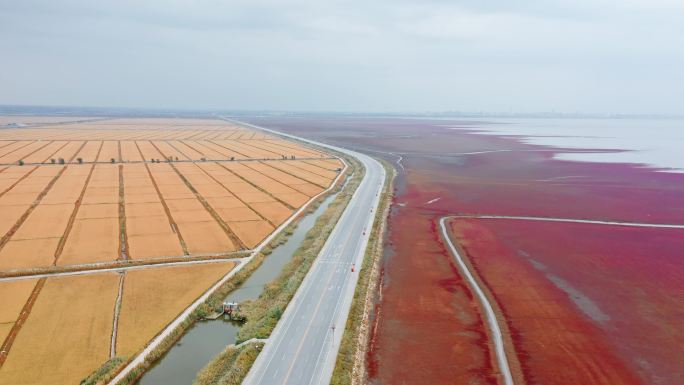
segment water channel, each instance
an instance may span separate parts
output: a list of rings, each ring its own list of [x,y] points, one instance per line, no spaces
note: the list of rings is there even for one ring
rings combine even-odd
[[[234,343],[241,324],[222,318],[212,321],[197,321],[181,338],[139,381],[139,385],[188,385],[192,384],[198,372],[228,345]],[[337,193],[326,198],[322,204],[312,213],[307,215],[299,221],[297,228],[284,244],[277,247],[239,288],[229,294],[226,299],[231,301],[240,302],[258,298],[263,289],[264,285],[276,278],[283,268],[291,259],[293,255],[304,239],[306,234],[313,226],[316,220],[327,208],[337,195]]]

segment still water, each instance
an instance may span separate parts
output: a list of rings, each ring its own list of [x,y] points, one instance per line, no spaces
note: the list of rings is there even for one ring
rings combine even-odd
[[[199,321],[187,332],[167,354],[163,357],[141,378],[139,385],[190,385],[199,371],[228,345],[234,343],[240,324],[226,320],[222,317],[213,321]],[[285,243],[274,249],[272,254],[266,257],[263,262],[241,286],[227,296],[227,300],[239,302],[256,299],[262,291],[265,284],[275,279],[282,269],[291,259],[294,253],[304,239],[306,234],[313,226],[316,220],[326,209],[338,194],[333,194],[327,198],[316,210],[299,221],[298,227]]]

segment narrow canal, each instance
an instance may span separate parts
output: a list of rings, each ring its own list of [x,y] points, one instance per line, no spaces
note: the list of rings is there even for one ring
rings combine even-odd
[[[191,385],[199,371],[227,346],[234,343],[241,324],[221,318],[213,321],[198,321],[139,381],[139,385]],[[317,218],[323,213],[339,193],[335,193],[325,199],[323,203],[312,213],[302,218],[294,232],[285,243],[277,247],[239,288],[229,294],[226,299],[231,301],[240,302],[258,298],[263,289],[264,285],[276,278],[283,268],[291,259],[293,255],[304,239],[306,234],[313,226]]]

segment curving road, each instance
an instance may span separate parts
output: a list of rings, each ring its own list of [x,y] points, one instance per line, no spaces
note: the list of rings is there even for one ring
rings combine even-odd
[[[304,141],[341,152],[358,159],[366,169],[365,176],[301,285],[242,384],[329,384],[358,278],[358,273],[364,256],[385,178],[385,171],[380,163],[368,156],[352,151],[311,141]],[[237,122],[244,125],[300,140],[300,138],[245,123]],[[356,269],[352,273],[352,263]]]
[[[448,233],[445,223],[446,220],[453,217],[441,217],[439,222],[443,238],[455,259],[464,278],[466,279],[477,296],[483,308],[491,335],[492,342],[495,348],[495,353],[499,371],[504,384],[507,385],[514,385],[512,374],[509,365],[505,350],[502,333],[492,306],[487,297],[454,245]]]

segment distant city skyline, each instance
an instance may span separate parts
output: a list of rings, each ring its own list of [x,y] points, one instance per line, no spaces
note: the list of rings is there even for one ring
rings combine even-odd
[[[460,111],[473,114],[546,113],[680,115],[684,98],[684,50],[679,39],[684,33],[684,3],[672,0],[610,0],[563,2],[557,0],[509,2],[379,0],[370,4],[356,0],[323,2],[305,1],[131,1],[28,0],[0,3],[0,104],[198,110],[255,110],[405,113]]]

